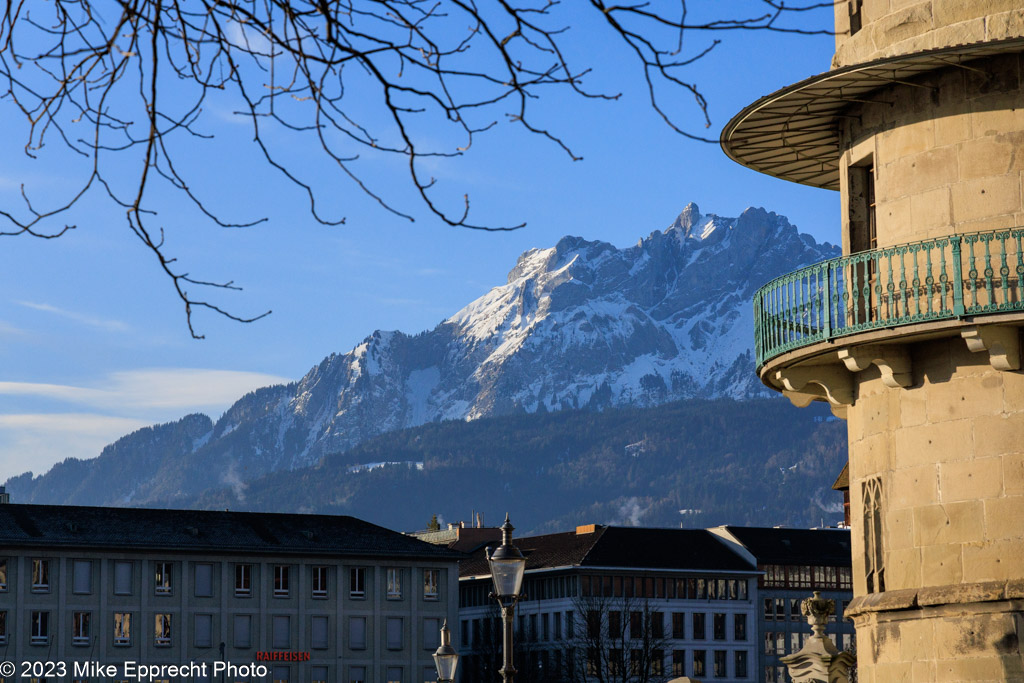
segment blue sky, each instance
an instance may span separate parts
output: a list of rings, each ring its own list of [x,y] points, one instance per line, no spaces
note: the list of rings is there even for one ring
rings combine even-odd
[[[129,233],[122,212],[95,198],[82,203],[72,218],[80,227],[57,240],[0,237],[0,480],[30,469],[38,474],[66,457],[94,457],[104,445],[136,428],[202,411],[215,419],[248,389],[298,378],[329,353],[347,351],[375,329],[425,330],[503,281],[519,254],[532,247],[549,247],[567,233],[626,246],[667,225],[690,200],[707,212],[733,217],[750,205],[779,212],[819,240],[837,241],[838,194],[761,176],[728,160],[718,146],[689,141],[670,131],[650,108],[624,53],[608,48],[589,52],[597,70],[593,80],[625,93],[619,101],[543,100],[540,112],[585,159],[574,163],[555,146],[505,124],[478,138],[467,156],[438,163],[432,170],[451,198],[468,191],[476,217],[495,223],[528,223],[511,233],[482,233],[443,225],[404,194],[401,163],[386,159],[366,159],[364,174],[380,187],[393,189],[399,205],[417,216],[414,224],[382,211],[349,184],[325,180],[329,207],[347,218],[345,226],[326,227],[311,220],[302,195],[261,166],[244,128],[230,115],[232,102],[212,102],[205,126],[218,137],[184,158],[201,192],[238,219],[267,214],[269,222],[244,230],[223,230],[201,221],[174,196],[159,197],[168,250],[200,278],[235,280],[245,291],[220,295],[218,301],[239,314],[274,313],[247,326],[199,312],[194,320],[205,341],[190,339],[181,306],[150,253]],[[833,38],[749,32],[723,34],[723,43],[688,72],[708,97],[713,126],[705,131],[694,116],[692,130],[714,137],[735,112],[766,93],[829,68]],[[0,102],[0,205],[16,205],[21,183],[39,196],[61,196],[74,176],[76,161],[49,149],[36,162],[23,156],[23,124],[4,100]],[[297,141],[290,153],[317,168],[316,152]],[[827,10],[807,19],[819,27],[832,23]]]

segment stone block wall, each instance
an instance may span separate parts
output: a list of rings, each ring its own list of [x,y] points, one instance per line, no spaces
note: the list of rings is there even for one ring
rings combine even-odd
[[[872,93],[872,102],[851,109],[844,125],[840,175],[843,198],[844,251],[849,251],[849,167],[872,164],[875,169],[876,214],[879,247],[959,233],[1024,226],[1024,56],[1011,54],[969,63],[970,69],[953,68],[922,78],[917,86],[896,85]]]
[[[1024,35],[1024,11],[1019,0],[837,0],[835,7],[836,50],[832,67],[836,68],[887,57],[937,48],[1014,38]],[[860,28],[851,34],[851,12],[859,12]]]
[[[1024,373],[995,371],[988,363],[987,353],[970,353],[964,341],[956,337],[910,345],[914,381],[909,388],[893,389],[884,386],[874,367],[858,374],[856,402],[848,411],[852,528],[864,529],[861,494],[864,481],[879,476],[883,489],[882,532],[886,591],[1016,580],[1024,575]],[[852,534],[854,595],[866,595],[864,534]]]

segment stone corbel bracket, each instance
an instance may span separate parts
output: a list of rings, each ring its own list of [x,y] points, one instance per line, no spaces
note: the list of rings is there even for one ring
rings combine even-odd
[[[865,345],[856,347],[841,349],[838,353],[839,358],[850,372],[857,372],[865,370],[871,365],[877,366],[880,371],[883,384],[890,388],[908,387],[912,382],[910,355],[904,345]]]
[[[836,418],[846,419],[846,410],[853,402],[853,376],[842,367],[832,366],[816,366],[796,367],[778,370],[775,374],[776,384],[782,388],[782,393],[797,407],[805,407],[815,400],[827,402]]]
[[[961,334],[971,352],[988,351],[990,364],[997,370],[1004,371],[1014,371],[1021,369],[1020,341],[1018,328],[1009,326],[997,325],[987,325],[970,327],[962,330]]]

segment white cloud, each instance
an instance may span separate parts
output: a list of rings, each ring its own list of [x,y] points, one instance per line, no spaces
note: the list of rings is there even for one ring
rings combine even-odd
[[[264,386],[285,383],[291,380],[278,376],[253,372],[180,368],[151,368],[115,372],[94,385],[85,387],[44,383],[14,382],[0,382],[0,395],[32,396],[101,409],[137,414],[156,411],[164,415],[169,408],[177,411],[224,409],[247,392]],[[170,416],[163,419],[174,419]]]
[[[261,387],[288,382],[288,378],[253,372],[181,368],[147,368],[115,372],[87,386],[23,382],[0,382],[0,395],[35,398],[45,412],[0,414],[0,480],[30,470],[39,475],[67,457],[87,458],[98,456],[103,447],[132,431],[148,425],[176,420],[190,412],[204,412],[215,418],[245,393]],[[87,408],[82,412],[67,410],[68,405]]]
[[[35,310],[53,314],[88,326],[115,332],[125,332],[131,329],[129,325],[119,320],[101,318],[59,308],[50,304],[24,301],[17,301],[19,305]]]
[[[31,470],[37,475],[49,470],[52,465],[69,457],[88,458],[98,456],[103,447],[130,432],[148,425],[147,421],[112,416],[84,413],[54,413],[50,414],[16,414],[0,415],[0,480]]]

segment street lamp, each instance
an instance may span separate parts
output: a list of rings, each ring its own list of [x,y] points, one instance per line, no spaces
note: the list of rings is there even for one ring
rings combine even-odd
[[[447,626],[447,620],[445,620],[440,632],[441,636],[441,643],[439,647],[433,655],[438,676],[438,683],[450,683],[454,680],[459,658],[459,656],[455,649],[450,645],[450,631]]]
[[[507,514],[502,528],[502,545],[494,550],[487,548],[487,557],[495,590],[492,595],[497,601],[501,609],[503,624],[503,646],[504,662],[500,672],[505,683],[512,683],[516,672],[513,663],[513,622],[515,605],[520,596],[520,591],[525,569],[526,559],[517,547],[512,544],[511,534],[514,529]]]

